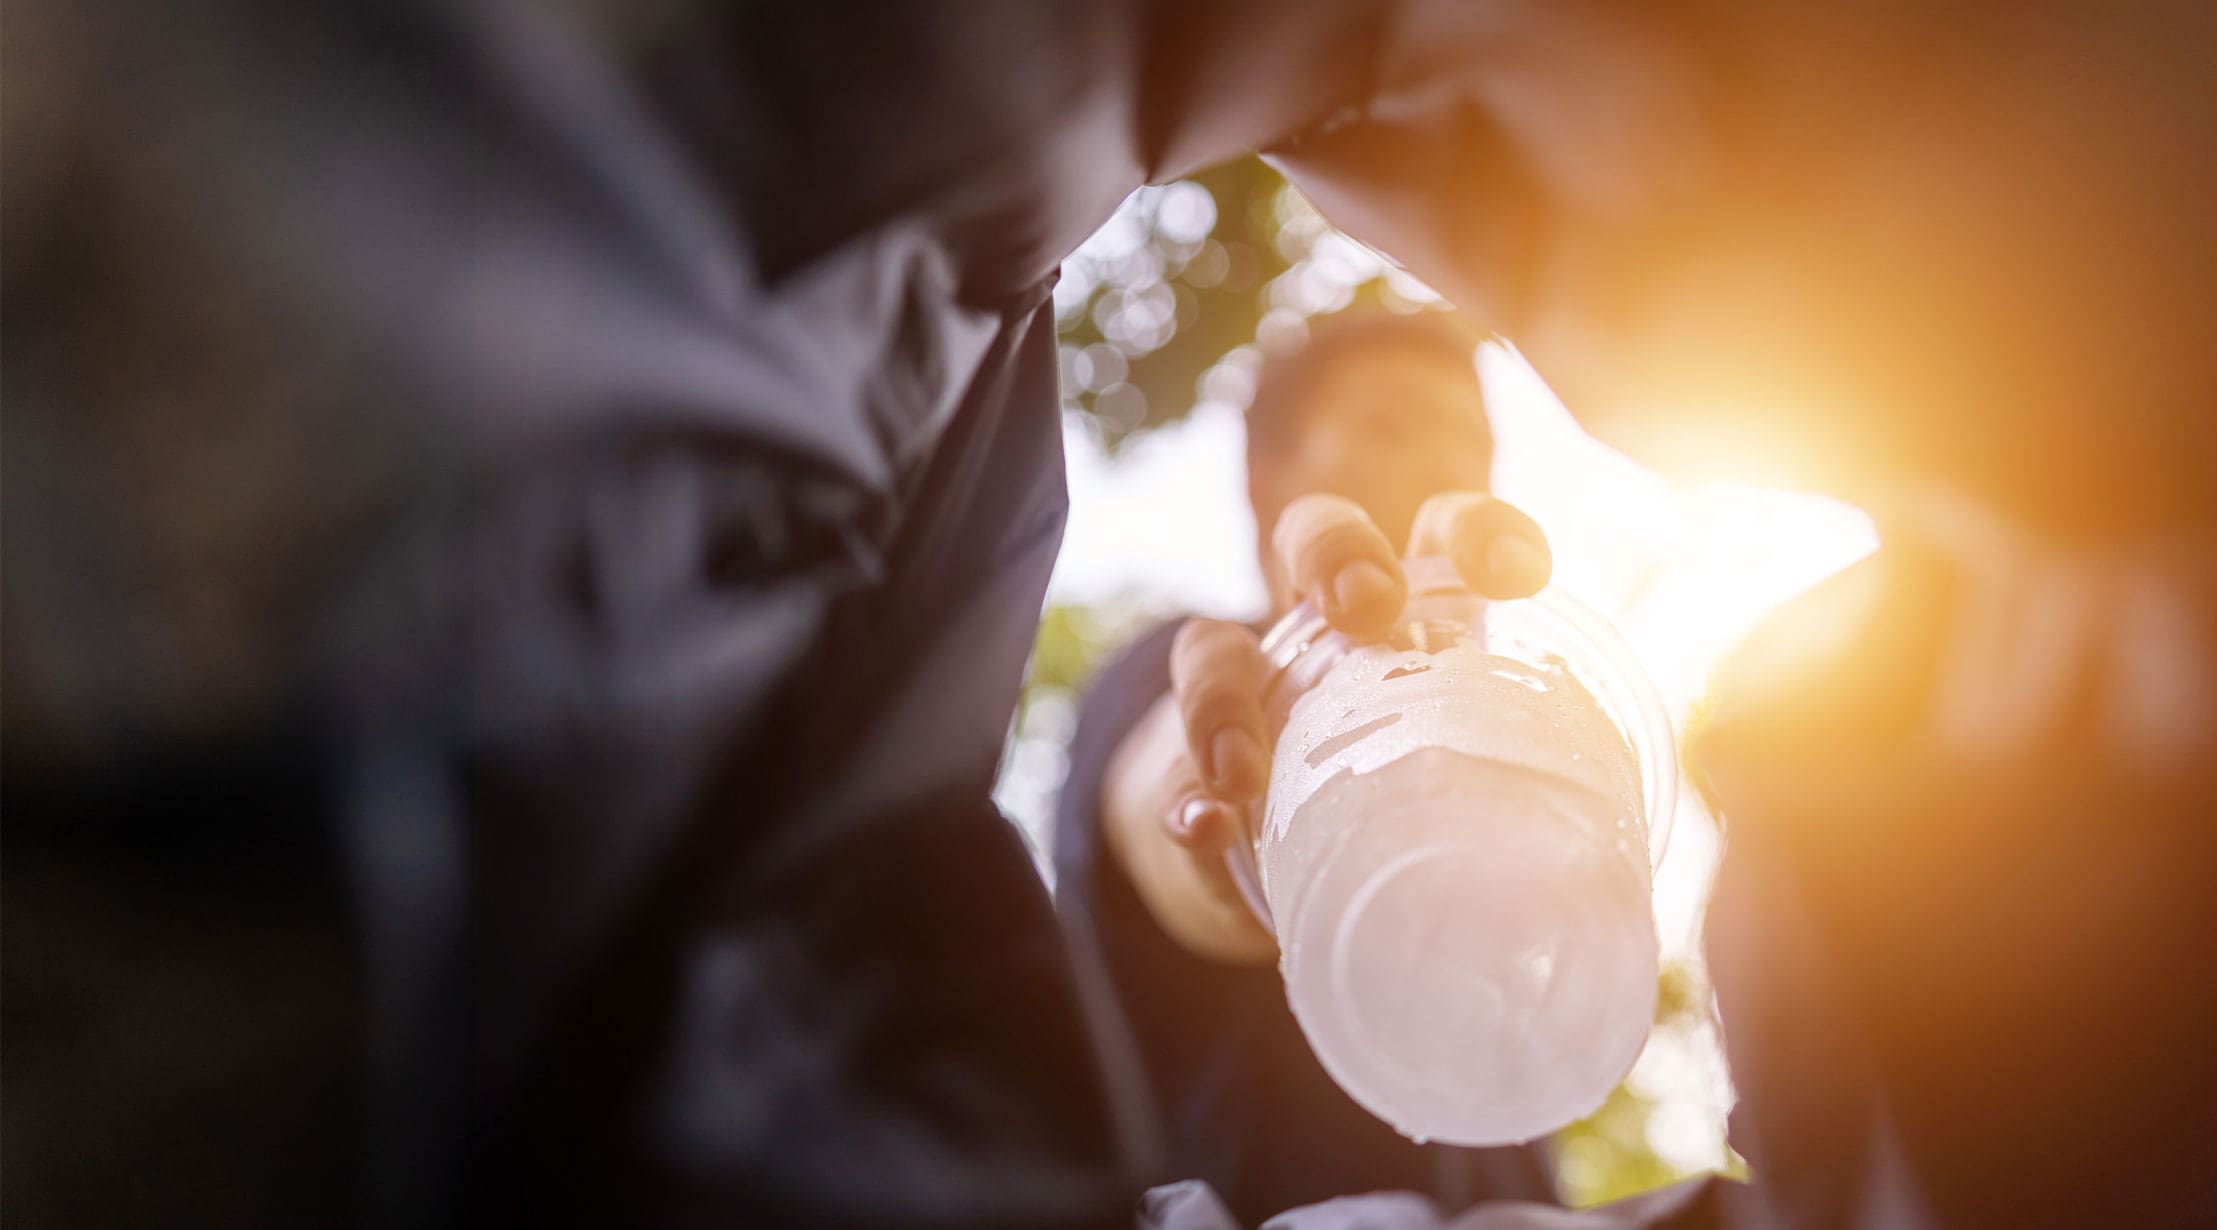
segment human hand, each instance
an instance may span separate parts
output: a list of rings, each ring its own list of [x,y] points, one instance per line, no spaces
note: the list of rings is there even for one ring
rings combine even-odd
[[[1255,634],[1242,624],[1195,618],[1180,628],[1171,655],[1173,690],[1130,735],[1109,768],[1103,799],[1108,841],[1157,922],[1188,948],[1227,961],[1264,961],[1275,951],[1274,941],[1241,899],[1223,854],[1235,840],[1247,840],[1244,809],[1268,787],[1271,742],[1262,707],[1269,667]],[[1334,628],[1361,641],[1384,636],[1399,617],[1408,595],[1398,556],[1359,505],[1338,496],[1311,494],[1288,505],[1271,535],[1274,559],[1298,600],[1310,600]],[[1474,590],[1496,599],[1528,596],[1546,585],[1552,557],[1536,523],[1509,504],[1477,492],[1447,492],[1428,499],[1414,522],[1407,555],[1446,557]]]

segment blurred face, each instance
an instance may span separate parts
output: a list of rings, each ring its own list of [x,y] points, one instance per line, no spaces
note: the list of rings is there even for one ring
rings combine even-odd
[[[1268,541],[1279,512],[1293,499],[1312,492],[1340,494],[1362,505],[1396,546],[1404,544],[1418,508],[1429,495],[1452,489],[1486,489],[1490,484],[1491,438],[1473,362],[1450,357],[1433,348],[1389,343],[1327,363],[1299,411],[1299,424],[1288,446],[1251,464],[1250,487],[1266,574],[1281,608],[1287,597],[1269,562]]]

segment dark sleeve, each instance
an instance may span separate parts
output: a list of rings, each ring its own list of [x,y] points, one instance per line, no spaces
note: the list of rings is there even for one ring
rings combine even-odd
[[[1776,1219],[1750,1203],[1753,1189],[1723,1178],[1703,1178],[1650,1192],[1601,1207],[1574,1211],[1554,1205],[1514,1200],[1495,1201],[1457,1214],[1421,1194],[1406,1191],[1378,1192],[1342,1197],[1282,1212],[1262,1223],[1262,1230],[1725,1230],[1729,1227],[1776,1224]],[[1143,1230],[1227,1230],[1231,1223],[1207,1186],[1189,1181],[1152,1190],[1142,1205]]]
[[[1276,967],[1232,967],[1190,954],[1156,925],[1100,838],[1100,802],[1105,772],[1123,738],[1170,685],[1168,661],[1176,620],[1152,630],[1102,669],[1081,704],[1055,830],[1058,907],[1078,949],[1082,977],[1099,981],[1095,1015],[1112,1014],[1111,1031],[1129,1048],[1126,1061],[1153,1103],[1145,1112],[1160,1143],[1168,1175],[1209,1180],[1243,1224],[1253,1224],[1280,1210],[1352,1192],[1397,1188],[1425,1191],[1454,1208],[1485,1198],[1555,1199],[1545,1160],[1536,1147],[1476,1150],[1414,1145],[1347,1098],[1316,1061],[1290,1011]]]
[[[83,20],[24,57],[86,89],[43,209],[7,210],[4,663],[5,1222],[189,1225],[629,1224],[806,1227],[1063,1227],[1126,1223],[1140,1186],[1118,1171],[1051,901],[988,793],[1062,525],[1051,266],[950,231],[921,200],[872,198],[833,171],[887,173],[871,141],[932,132],[947,173],[901,186],[969,194],[987,113],[1044,144],[1071,119],[1011,91],[1029,82],[1075,108],[1122,99],[1075,70],[1012,80],[932,58],[990,44],[966,20],[1084,62],[1060,12],[871,6],[866,31],[732,31],[665,12],[637,25],[535,6],[205,6],[157,20],[128,6],[27,6],[10,32],[11,109],[17,36]],[[1130,188],[1097,142],[1057,143],[1105,168],[1055,203],[995,162],[1024,243],[1066,251]],[[716,6],[797,27],[796,6]]]

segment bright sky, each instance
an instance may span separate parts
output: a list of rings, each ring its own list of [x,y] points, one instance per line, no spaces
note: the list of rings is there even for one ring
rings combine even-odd
[[[1198,405],[1187,418],[1132,439],[1117,458],[1108,457],[1075,413],[1066,411],[1065,450],[1071,507],[1064,541],[1049,587],[1049,601],[1101,605],[1130,600],[1161,610],[1246,618],[1260,613],[1267,604],[1255,554],[1255,525],[1246,497],[1242,411],[1220,401]]]

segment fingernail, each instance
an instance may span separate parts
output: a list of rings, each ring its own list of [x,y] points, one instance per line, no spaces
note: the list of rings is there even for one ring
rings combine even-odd
[[[1188,799],[1176,812],[1176,823],[1179,830],[1184,833],[1191,833],[1206,817],[1212,805],[1209,800],[1199,797]]]
[[[1343,614],[1363,611],[1391,594],[1397,586],[1394,577],[1377,563],[1367,560],[1356,560],[1343,567],[1334,577],[1332,591],[1337,610]]]
[[[1488,574],[1496,584],[1513,593],[1534,593],[1546,584],[1551,570],[1551,555],[1545,546],[1520,533],[1503,533],[1495,537],[1487,547],[1486,561]]]
[[[1259,783],[1263,777],[1265,758],[1261,747],[1253,735],[1241,728],[1233,727],[1219,732],[1211,742],[1212,784],[1220,791]]]

